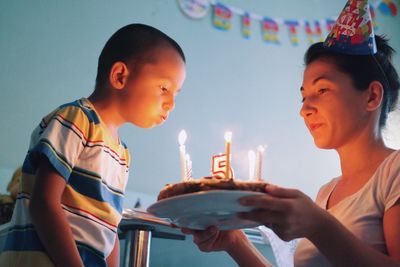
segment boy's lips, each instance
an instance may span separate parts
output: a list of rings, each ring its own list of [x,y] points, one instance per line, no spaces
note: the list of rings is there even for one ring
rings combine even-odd
[[[161,115],[162,120],[165,121],[168,119],[168,115]]]

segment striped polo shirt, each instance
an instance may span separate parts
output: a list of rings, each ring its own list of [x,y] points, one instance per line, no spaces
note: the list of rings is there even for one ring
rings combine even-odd
[[[0,257],[0,266],[53,266],[36,232],[29,213],[29,203],[38,167],[38,160],[39,156],[45,156],[56,170],[67,181],[62,197],[61,204],[66,217],[70,225],[75,242],[85,266],[106,266],[106,258],[112,251],[116,238],[118,225],[122,215],[124,191],[127,183],[130,160],[130,156],[126,145],[112,136],[89,100],[83,98],[74,102],[63,105],[45,117],[37,128],[32,133],[30,146],[23,165],[21,183],[21,191],[18,196],[9,231],[7,235],[4,249]]]

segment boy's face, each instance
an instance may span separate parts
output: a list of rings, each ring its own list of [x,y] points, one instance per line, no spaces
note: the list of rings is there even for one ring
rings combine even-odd
[[[175,104],[175,97],[180,90],[185,79],[186,73],[185,68],[185,64],[179,54],[173,48],[167,47],[161,47],[155,49],[151,52],[155,59],[153,63],[146,63],[140,66],[140,69],[135,71],[131,69],[125,88],[121,91],[123,92],[121,103],[122,102],[121,113],[125,120],[134,124],[139,127],[146,128],[150,128],[161,124],[166,121]]]

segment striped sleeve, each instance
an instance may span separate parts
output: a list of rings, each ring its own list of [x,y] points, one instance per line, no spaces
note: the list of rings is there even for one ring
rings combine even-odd
[[[38,166],[38,160],[39,156],[43,156],[47,158],[50,163],[67,182],[78,159],[80,154],[84,148],[88,134],[90,130],[90,122],[85,112],[78,106],[70,105],[72,106],[64,106],[56,111],[46,116],[32,134],[31,139],[31,145],[24,163],[24,168],[27,172],[32,174],[36,173]]]

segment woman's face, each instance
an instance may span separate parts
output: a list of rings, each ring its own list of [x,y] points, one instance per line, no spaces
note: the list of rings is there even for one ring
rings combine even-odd
[[[337,149],[357,139],[367,128],[369,115],[365,108],[368,101],[366,91],[357,90],[353,85],[351,78],[346,74],[338,70],[335,65],[326,60],[316,60],[307,66],[304,72],[303,81],[301,91],[303,102],[300,113],[303,118],[305,123],[311,134],[317,147],[328,149]]]

